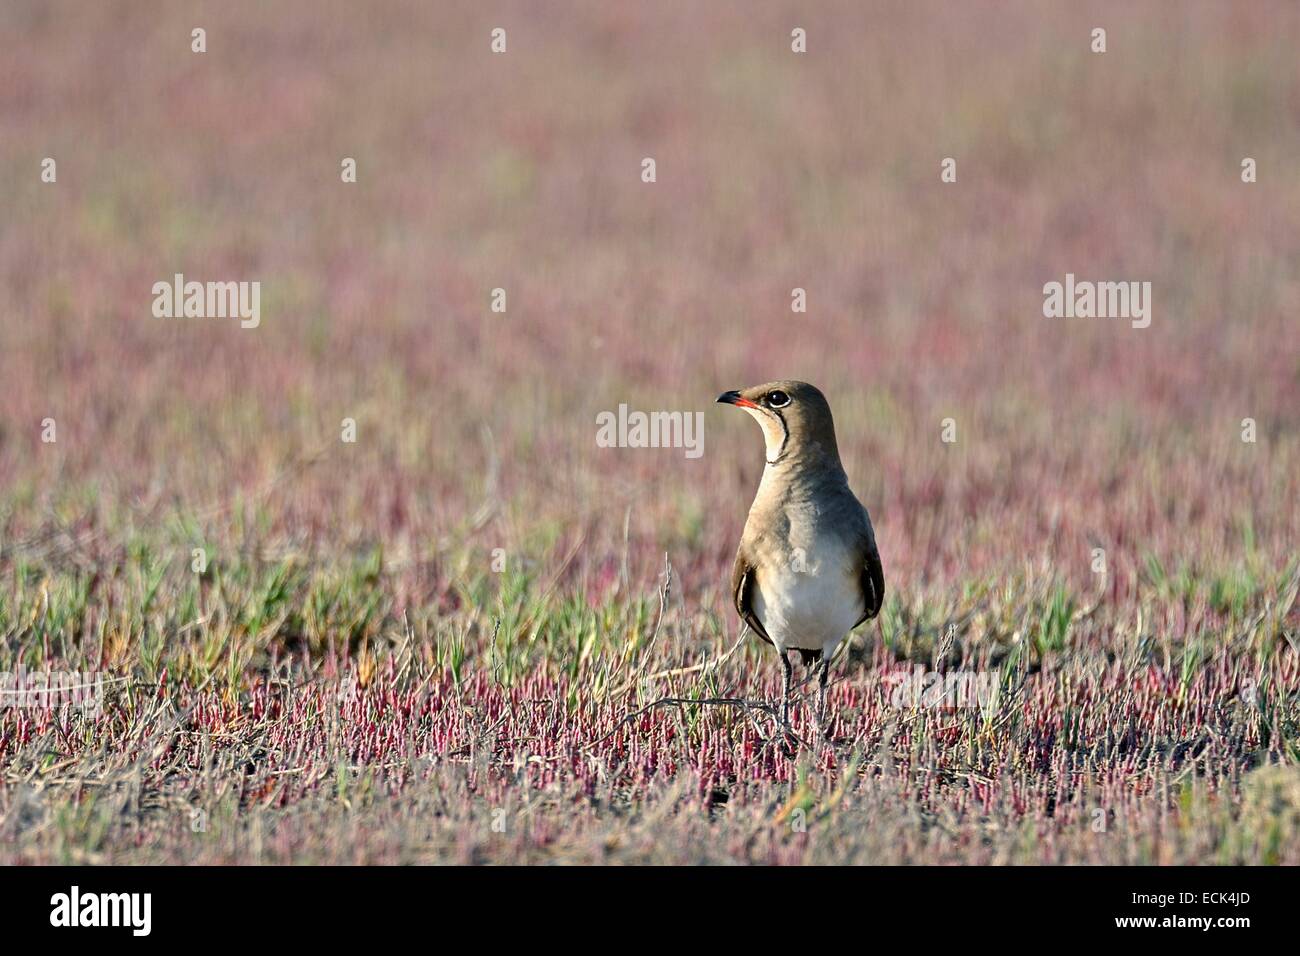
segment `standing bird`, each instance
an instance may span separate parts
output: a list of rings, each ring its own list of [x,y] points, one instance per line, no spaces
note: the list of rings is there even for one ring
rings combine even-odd
[[[823,394],[810,383],[781,381],[721,394],[716,401],[742,408],[758,421],[766,441],[766,465],[739,544],[731,581],[735,606],[744,623],[779,652],[784,674],[782,724],[788,737],[792,668],[787,652],[797,649],[805,666],[820,662],[817,725],[823,730],[829,662],[837,646],[853,628],[879,614],[884,594],[883,572],[868,512],[851,491],[839,457],[831,410]]]

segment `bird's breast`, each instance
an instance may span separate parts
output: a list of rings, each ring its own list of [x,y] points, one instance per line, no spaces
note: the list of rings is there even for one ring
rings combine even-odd
[[[765,550],[758,560],[753,605],[755,614],[772,640],[781,648],[823,649],[838,644],[866,610],[862,592],[860,563],[847,547],[834,540]]]

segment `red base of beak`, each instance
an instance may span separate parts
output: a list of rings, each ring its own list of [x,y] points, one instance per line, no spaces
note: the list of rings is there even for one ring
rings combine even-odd
[[[757,404],[741,396],[739,392],[733,391],[729,391],[724,393],[717,398],[716,402],[730,404],[740,407],[751,408],[759,408]]]

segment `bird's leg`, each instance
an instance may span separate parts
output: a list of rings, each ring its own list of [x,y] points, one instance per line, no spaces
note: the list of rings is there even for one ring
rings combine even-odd
[[[783,694],[781,711],[782,726],[784,733],[787,737],[791,736],[789,713],[789,702],[792,690],[793,670],[787,653],[782,651],[780,655],[784,676]]]
[[[820,669],[817,714],[817,726],[818,736],[825,739],[829,736],[825,721],[826,717],[826,701],[829,667],[829,656],[823,656]]]

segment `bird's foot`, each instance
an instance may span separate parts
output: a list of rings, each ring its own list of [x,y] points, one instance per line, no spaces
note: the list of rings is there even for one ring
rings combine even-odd
[[[798,750],[798,739],[791,733],[786,732],[781,735],[779,747],[783,755],[788,759],[792,760],[797,756]]]
[[[816,739],[820,741],[829,742],[833,742],[833,722],[827,719],[823,709],[817,713],[815,720],[815,729]]]
[[[763,738],[763,747],[774,746],[788,759],[793,759],[797,754],[800,747],[807,746],[803,740],[795,734],[788,722],[779,722],[770,735]]]

